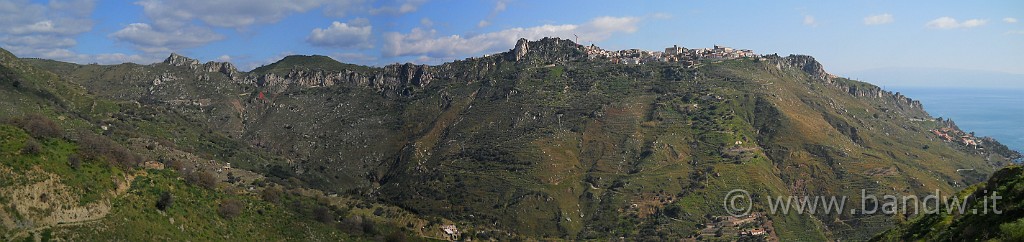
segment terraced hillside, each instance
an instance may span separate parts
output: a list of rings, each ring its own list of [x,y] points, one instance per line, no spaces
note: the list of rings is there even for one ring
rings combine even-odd
[[[93,240],[324,240],[401,240],[408,237],[441,239],[447,236],[440,227],[451,222],[442,218],[419,216],[397,207],[306,188],[301,183],[269,179],[259,174],[235,167],[216,157],[219,151],[248,152],[243,148],[224,148],[220,145],[244,144],[210,132],[209,128],[186,120],[189,116],[135,102],[102,97],[78,84],[27,64],[4,50],[0,50],[0,141],[0,241]],[[251,152],[236,159],[272,157],[268,155]],[[158,138],[169,133],[176,135],[177,139]],[[54,63],[59,67],[74,67],[73,65]]]
[[[729,189],[748,189],[756,199],[782,195],[860,195],[860,190],[914,194],[955,191],[977,182],[1020,155],[991,140],[975,147],[941,139],[932,130],[960,131],[953,122],[929,117],[919,102],[868,84],[830,75],[812,57],[795,55],[702,62],[692,67],[671,63],[623,65],[586,55],[581,46],[566,40],[548,38],[530,42],[522,40],[509,52],[434,66],[403,64],[378,68],[342,64],[322,56],[293,56],[249,72],[240,72],[228,63],[204,63],[176,55],[154,65],[81,65],[34,59],[20,61],[99,102],[71,102],[68,112],[83,116],[82,126],[95,125],[115,136],[140,138],[220,163],[255,171],[270,181],[398,207],[420,217],[455,221],[469,237],[490,238],[500,234],[536,238],[591,239],[614,237],[674,239],[717,236],[701,232],[717,216],[726,215],[721,202]],[[774,235],[784,239],[866,239],[891,226],[901,216],[791,213],[766,215]],[[29,109],[33,104],[10,100],[13,106]]]

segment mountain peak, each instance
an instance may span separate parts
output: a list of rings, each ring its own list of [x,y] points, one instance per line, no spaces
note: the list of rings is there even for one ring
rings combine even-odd
[[[586,53],[582,50],[582,46],[570,40],[550,37],[546,37],[535,41],[529,41],[524,38],[519,39],[513,49],[506,53],[508,60],[519,61],[534,59],[548,62],[562,62],[586,57]]]
[[[359,70],[366,69],[366,67],[343,63],[328,56],[320,55],[289,55],[276,62],[253,69],[251,73],[274,73],[280,75],[287,73],[294,69],[307,69],[314,70],[318,69],[323,70],[341,70],[345,69],[350,70]]]
[[[169,57],[167,57],[162,63],[174,66],[198,66],[199,62],[198,60],[183,56],[176,53],[171,53]]]

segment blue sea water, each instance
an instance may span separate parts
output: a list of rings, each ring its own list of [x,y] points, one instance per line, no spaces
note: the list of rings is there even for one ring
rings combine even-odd
[[[978,136],[990,136],[1012,149],[1024,152],[1024,89],[982,89],[960,88],[890,88],[910,98],[921,101],[926,111],[934,117],[940,117],[952,119],[962,129],[967,132],[974,132]]]

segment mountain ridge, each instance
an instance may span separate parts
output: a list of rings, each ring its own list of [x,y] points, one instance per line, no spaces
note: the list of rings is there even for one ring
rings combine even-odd
[[[461,228],[484,230],[482,224],[532,238],[591,239],[614,237],[677,239],[715,236],[716,230],[692,229],[711,223],[709,216],[722,215],[720,190],[743,188],[761,196],[796,194],[846,194],[852,188],[913,193],[954,190],[963,184],[977,183],[1012,156],[940,139],[930,131],[949,125],[931,118],[918,101],[869,84],[831,75],[813,57],[800,55],[698,60],[692,65],[670,62],[619,64],[608,58],[592,58],[585,46],[553,37],[534,41],[521,40],[507,52],[436,65],[396,64],[378,68],[345,66],[323,60],[328,68],[309,67],[301,63],[320,57],[295,57],[268,65],[273,71],[227,73],[207,68],[190,58],[172,55],[167,62],[152,65],[60,66],[34,60],[29,63],[106,98],[157,111],[112,110],[101,122],[126,135],[165,140],[208,158],[265,174],[267,179],[393,205],[423,216],[436,216],[458,221]],[[771,214],[763,218],[779,238],[869,238],[892,223],[892,218],[881,216]],[[179,119],[203,132],[198,135],[174,129],[155,129],[150,126]]]

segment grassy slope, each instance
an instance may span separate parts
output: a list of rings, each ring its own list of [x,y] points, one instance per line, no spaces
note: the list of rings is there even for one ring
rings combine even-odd
[[[42,181],[52,174],[60,178],[59,184],[69,186],[69,191],[56,190],[47,193],[54,206],[76,206],[99,202],[109,205],[113,209],[99,220],[91,220],[69,225],[61,224],[40,225],[31,231],[36,234],[68,239],[101,240],[185,240],[194,239],[207,240],[240,239],[246,240],[300,238],[335,240],[349,238],[342,233],[330,227],[295,215],[286,209],[251,196],[231,195],[186,184],[170,171],[153,170],[134,172],[134,181],[123,195],[113,194],[115,180],[125,175],[120,169],[113,167],[101,160],[84,160],[80,168],[72,168],[67,161],[69,156],[74,156],[77,145],[67,140],[53,138],[40,141],[43,149],[38,155],[22,153],[22,149],[28,141],[34,139],[20,129],[7,125],[0,125],[0,160],[4,160],[0,170],[6,173],[0,181],[0,188],[15,189]],[[240,216],[230,220],[219,217],[216,208],[220,201],[228,198],[239,199],[246,205]],[[6,213],[26,220],[35,220],[60,210],[48,210],[26,213],[14,208],[22,204],[3,202]],[[163,191],[170,191],[176,201],[165,213],[155,209],[156,200]],[[18,229],[4,227],[3,238],[16,239]],[[60,204],[57,195],[67,194],[79,204]],[[0,200],[7,201],[20,201],[6,193]]]
[[[17,127],[0,124],[0,189],[18,192],[0,194],[0,204],[4,205],[0,214],[0,234],[4,240],[23,238],[66,238],[88,240],[146,240],[156,238],[171,240],[207,239],[280,240],[296,239],[343,240],[380,239],[389,234],[441,237],[439,226],[450,221],[439,219],[428,220],[394,207],[368,203],[341,196],[329,197],[320,192],[286,192],[280,201],[268,202],[251,193],[238,193],[236,189],[207,189],[184,183],[176,172],[161,170],[122,170],[103,160],[84,160],[79,168],[72,168],[67,161],[79,152],[75,132],[100,132],[100,124],[111,128],[105,134],[119,143],[129,144],[128,140],[151,140],[175,148],[189,150],[202,157],[224,161],[268,159],[268,155],[239,146],[240,142],[227,138],[227,134],[211,132],[194,119],[203,116],[166,108],[143,107],[130,98],[120,101],[97,97],[78,84],[95,85],[90,72],[104,73],[107,77],[121,70],[139,69],[138,65],[102,66],[81,66],[44,60],[28,60],[29,65],[0,49],[0,102],[5,110],[0,115],[0,119],[18,118],[28,114],[41,114],[53,120],[70,135],[63,138],[33,138]],[[227,219],[217,216],[217,204],[227,199],[241,200],[245,206],[239,218]],[[155,209],[155,201],[162,191],[170,191],[176,200],[167,212]],[[141,147],[129,147],[135,152],[141,153],[146,160],[164,160],[164,154]],[[340,217],[328,217],[331,222],[317,222],[313,213],[319,207]],[[27,154],[21,150],[30,142],[40,143],[42,148],[39,154]],[[53,66],[62,77],[33,66],[40,63]],[[340,220],[353,216],[361,218],[359,223],[344,222]],[[372,231],[357,227],[374,225]],[[10,197],[15,194],[35,194],[30,196]],[[61,221],[74,221],[67,224],[53,224]]]
[[[989,180],[983,183],[972,186],[956,194],[958,201],[965,199],[970,199],[964,213],[956,211],[951,213],[941,208],[938,213],[920,216],[899,225],[874,237],[872,241],[943,241],[988,240],[1017,241],[1024,240],[1024,195],[1024,169],[1020,166],[1011,166],[995,172]],[[1002,198],[993,204],[992,195],[998,195]],[[993,207],[1001,212],[997,215]]]
[[[408,103],[410,113],[440,113],[424,130],[445,130],[439,138],[436,132],[426,132],[415,141],[416,153],[398,182],[408,189],[385,186],[393,194],[419,194],[413,190],[424,189],[435,195],[403,195],[393,198],[406,206],[438,214],[473,214],[471,220],[501,224],[543,236],[586,238],[610,236],[644,236],[645,226],[651,226],[656,234],[672,236],[687,235],[696,224],[704,223],[703,214],[720,214],[721,195],[734,188],[745,188],[763,196],[798,194],[855,195],[860,187],[875,191],[895,190],[918,194],[937,188],[948,191],[955,189],[948,181],[968,181],[954,170],[958,168],[976,168],[985,172],[993,170],[981,157],[973,156],[930,138],[925,131],[935,126],[930,122],[911,123],[903,114],[884,111],[896,108],[884,100],[860,98],[807,78],[803,72],[788,69],[771,71],[764,64],[743,60],[706,65],[696,77],[674,67],[655,64],[640,66],[608,66],[592,63],[571,63],[564,66],[528,68],[514,67],[515,79],[466,85],[454,84],[439,88],[449,93],[467,93],[474,89],[475,96],[456,96],[454,103],[470,100],[471,110],[454,104],[446,108],[424,105],[436,102],[427,98]],[[891,218],[788,215],[774,218],[783,238],[866,238],[891,224]],[[680,204],[688,214],[678,223],[655,212],[667,204]],[[754,148],[754,152],[738,158],[722,157],[738,140],[746,143],[738,148]],[[897,169],[905,175],[869,175],[871,169]],[[764,113],[757,108],[777,110],[782,115],[771,120],[759,120]],[[858,138],[838,129],[839,123],[859,129]],[[775,125],[778,135],[760,134],[759,126]],[[463,118],[456,123],[448,122],[445,113],[460,112]],[[495,77],[507,75],[500,65]],[[452,139],[457,145],[435,141]]]

